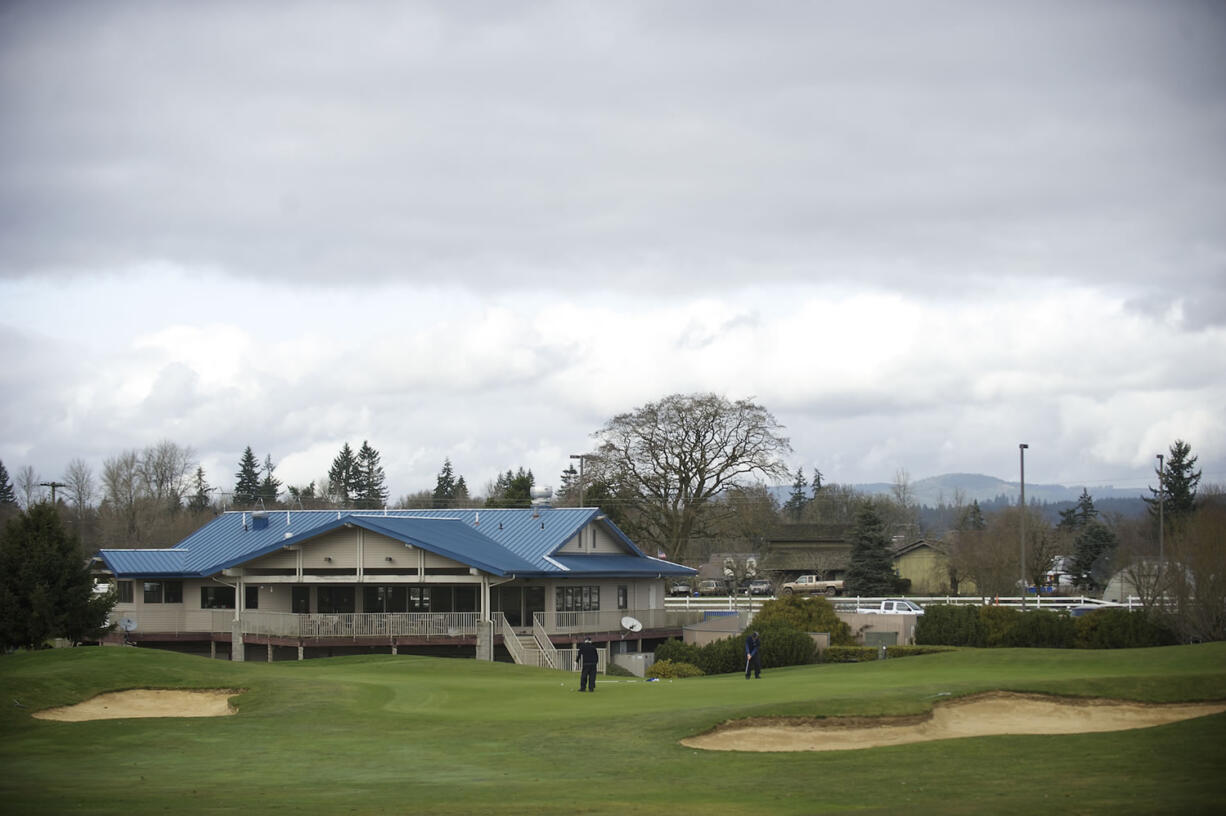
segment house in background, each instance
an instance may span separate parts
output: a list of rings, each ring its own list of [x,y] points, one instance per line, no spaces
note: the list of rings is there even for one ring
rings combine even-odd
[[[287,658],[378,651],[473,652],[480,659],[493,660],[498,647],[517,662],[558,666],[559,650],[586,636],[627,646],[624,619],[633,617],[642,630],[633,633],[632,644],[677,637],[698,612],[664,610],[667,583],[696,574],[694,569],[646,555],[597,508],[472,510],[314,510],[225,512],[171,549],[109,549],[99,552],[114,580],[119,600],[111,616],[123,630],[114,637],[130,642],[216,655],[221,651],[234,660]]]
[[[898,577],[912,581],[906,594],[918,596],[946,595],[951,593],[949,566],[949,558],[942,542],[922,539],[901,546],[893,552],[893,562]],[[964,595],[977,593],[974,582],[966,578],[958,580],[957,593]]]

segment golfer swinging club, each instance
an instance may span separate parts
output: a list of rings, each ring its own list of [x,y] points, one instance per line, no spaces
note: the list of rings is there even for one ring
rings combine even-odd
[[[760,679],[761,672],[760,651],[760,639],[759,632],[753,631],[746,640],[746,668],[745,673],[746,679],[750,679],[751,671],[756,679]]]

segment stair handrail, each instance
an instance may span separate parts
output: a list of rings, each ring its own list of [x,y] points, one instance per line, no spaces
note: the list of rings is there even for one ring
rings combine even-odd
[[[544,626],[539,613],[533,613],[533,634],[539,650],[549,668],[559,669],[558,651],[552,643]]]
[[[525,653],[522,645],[514,629],[509,623],[504,613],[498,613],[501,620],[501,629],[503,637],[504,645],[511,655],[514,662],[521,665],[525,664]]]

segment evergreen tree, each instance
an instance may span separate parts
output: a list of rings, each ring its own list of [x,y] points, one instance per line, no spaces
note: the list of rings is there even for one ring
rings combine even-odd
[[[432,508],[450,508],[456,506],[456,493],[457,485],[452,465],[449,458],[445,458],[443,467],[436,479],[436,486],[432,495]]]
[[[55,507],[49,503],[40,503],[8,522],[0,536],[0,648],[41,648],[52,638],[63,637],[75,642],[96,639],[105,627],[107,616],[116,601],[112,594],[95,595],[89,566],[78,540],[65,531]]]
[[[0,506],[7,505],[17,506],[17,501],[16,494],[8,473],[2,461],[0,461]]]
[[[558,494],[558,505],[563,506],[578,506],[580,499],[580,487],[579,473],[573,464],[569,464],[567,468],[562,471],[560,478],[560,486]]]
[[[534,482],[534,476],[530,470],[526,471],[521,466],[516,474],[510,470],[499,476],[486,502],[486,506],[506,508],[526,508],[531,507],[531,493]]]
[[[381,457],[378,451],[369,445],[368,441],[364,440],[357,456],[355,469],[357,474],[355,495],[356,506],[367,509],[375,509],[385,506],[388,496],[388,492],[385,483],[385,473],[380,463]]]
[[[1074,507],[1059,512],[1060,518],[1057,528],[1064,531],[1075,531],[1084,527],[1097,518],[1098,512],[1094,505],[1093,500],[1084,487],[1082,493]]]
[[[464,478],[462,475],[457,478],[455,486],[455,502],[454,506],[459,507],[468,507],[471,503],[471,498]]]
[[[264,477],[259,486],[258,496],[263,502],[263,506],[267,508],[276,504],[281,485],[280,481],[274,477],[275,467],[269,454],[267,454],[263,468]]]
[[[961,531],[981,531],[985,530],[987,525],[977,500],[974,500],[970,506],[966,508],[958,522],[957,529]]]
[[[328,474],[330,489],[335,500],[341,507],[348,508],[353,506],[352,502],[355,496],[358,478],[356,457],[347,441],[334,459]]]
[[[1152,517],[1156,522],[1159,516],[1159,505],[1162,504],[1162,515],[1168,532],[1180,526],[1191,517],[1197,506],[1197,491],[1202,472],[1193,470],[1199,457],[1190,456],[1191,450],[1190,445],[1182,440],[1177,440],[1171,447],[1162,472],[1156,471],[1160,480],[1160,488],[1150,488],[1152,497],[1145,498]]]
[[[239,470],[236,474],[237,479],[233,494],[233,505],[238,508],[247,508],[255,505],[260,495],[260,487],[259,464],[250,446],[247,446],[239,462]]]
[[[188,509],[194,512],[202,512],[208,509],[211,504],[210,494],[213,490],[207,483],[202,466],[198,466],[195,474],[193,483],[194,491],[188,502]]]
[[[1093,517],[1078,529],[1074,542],[1074,551],[1072,559],[1072,570],[1076,587],[1090,590],[1097,590],[1103,588],[1106,582],[1106,568],[1110,558],[1118,546],[1118,539],[1112,528]]]
[[[813,496],[816,497],[823,487],[823,475],[819,469],[814,467],[813,477],[811,481]]]
[[[798,467],[790,496],[783,509],[793,520],[800,521],[804,511],[810,500],[807,491],[808,485],[802,468]]]
[[[845,577],[845,590],[848,595],[879,596],[894,594],[898,585],[898,577],[894,571],[890,539],[885,526],[871,503],[865,502],[862,506],[850,536],[852,544],[849,567]]]

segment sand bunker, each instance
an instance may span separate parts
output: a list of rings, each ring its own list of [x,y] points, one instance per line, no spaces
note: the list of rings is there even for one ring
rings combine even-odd
[[[31,715],[41,719],[76,722],[103,719],[162,717],[214,717],[234,715],[237,711],[228,700],[241,692],[233,689],[205,690],[169,690],[141,689],[102,694],[76,705],[42,710]]]
[[[753,720],[726,724],[706,734],[682,740],[685,746],[705,749],[767,752],[848,750],[962,737],[1010,734],[1065,734],[1113,731],[1143,728],[1226,711],[1226,703],[1156,705],[1092,699],[1072,699],[1009,693],[992,693],[938,703],[931,714],[908,717],[854,718],[833,718],[822,720]]]

